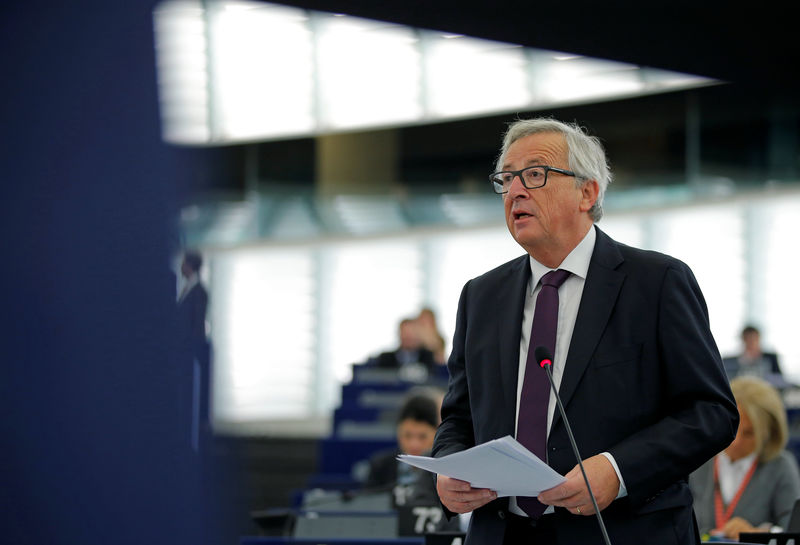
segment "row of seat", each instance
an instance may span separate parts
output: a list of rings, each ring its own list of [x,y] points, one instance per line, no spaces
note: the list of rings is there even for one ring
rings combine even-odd
[[[353,468],[359,462],[367,459],[376,452],[396,446],[396,418],[398,410],[411,389],[423,386],[446,387],[447,371],[445,366],[438,367],[428,374],[425,380],[420,382],[408,379],[401,371],[377,367],[372,361],[353,365],[352,380],[341,388],[341,405],[334,410],[331,436],[320,440],[318,474],[312,477],[310,485],[336,484],[359,485],[358,480],[352,477]]]

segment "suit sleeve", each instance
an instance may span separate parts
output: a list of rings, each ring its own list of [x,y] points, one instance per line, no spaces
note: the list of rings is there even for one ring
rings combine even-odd
[[[469,330],[468,317],[469,281],[463,288],[459,302],[452,350],[448,361],[449,381],[447,392],[444,398],[441,411],[442,421],[437,431],[432,452],[433,457],[439,457],[470,448],[475,445],[475,441],[471,413],[468,384],[465,363],[465,341]]]
[[[658,297],[657,342],[660,390],[662,412],[651,423],[609,449],[619,465],[632,505],[641,505],[651,500],[673,483],[683,479],[734,440],[738,422],[738,414],[717,348],[710,331],[707,308],[695,278],[687,266],[679,262],[666,267]]]

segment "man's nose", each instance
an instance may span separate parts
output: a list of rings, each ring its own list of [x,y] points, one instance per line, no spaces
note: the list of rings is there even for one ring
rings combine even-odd
[[[510,198],[521,198],[529,196],[529,191],[522,182],[521,174],[517,174],[513,179],[508,189],[507,196]]]

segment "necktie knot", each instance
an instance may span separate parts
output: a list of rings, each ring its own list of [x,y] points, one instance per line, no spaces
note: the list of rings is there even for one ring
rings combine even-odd
[[[568,271],[560,269],[548,272],[542,277],[541,282],[543,286],[551,286],[557,289],[559,288],[571,273]]]

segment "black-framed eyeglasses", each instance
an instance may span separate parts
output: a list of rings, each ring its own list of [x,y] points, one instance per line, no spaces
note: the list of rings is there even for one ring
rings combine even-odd
[[[542,187],[546,184],[548,173],[552,171],[568,176],[576,177],[577,176],[574,172],[560,168],[542,165],[544,166],[532,166],[516,171],[503,171],[490,174],[489,179],[496,194],[503,194],[507,193],[515,178],[519,176],[524,187],[528,189],[534,189]]]

